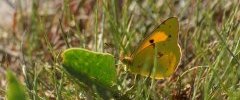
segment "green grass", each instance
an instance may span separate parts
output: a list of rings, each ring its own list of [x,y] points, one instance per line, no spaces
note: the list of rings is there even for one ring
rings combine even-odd
[[[64,99],[69,100],[74,99],[101,98],[97,95],[91,95],[90,91],[80,85],[78,81],[65,73],[62,69],[60,55],[62,51],[70,47],[77,47],[86,48],[93,51],[111,53],[116,59],[116,68],[118,75],[119,90],[124,93],[132,99],[157,99],[214,99],[225,99],[236,100],[240,99],[239,92],[240,94],[240,26],[240,15],[239,0],[215,0],[211,1],[203,0],[194,1],[190,0],[172,1],[153,1],[149,0],[143,1],[115,0],[109,1],[105,0],[89,1],[82,1],[70,4],[70,0],[64,0],[63,4],[53,8],[58,10],[52,14],[47,14],[47,12],[39,13],[42,4],[35,0],[33,0],[32,13],[28,14],[23,14],[25,9],[18,8],[17,12],[20,16],[17,24],[18,34],[22,34],[23,39],[18,41],[22,48],[22,56],[19,60],[23,62],[19,65],[19,69],[22,69],[27,73],[19,72],[24,78],[24,83],[28,91],[29,98],[34,99]],[[155,80],[133,75],[125,70],[127,66],[121,63],[119,59],[122,55],[128,56],[143,38],[163,21],[172,16],[178,17],[180,23],[179,40],[182,50],[182,58],[181,63],[174,75],[163,80]],[[74,13],[73,6],[77,9]],[[5,93],[1,94],[4,98]]]

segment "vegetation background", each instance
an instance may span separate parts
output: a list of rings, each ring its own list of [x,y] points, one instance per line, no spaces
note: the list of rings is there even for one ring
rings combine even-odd
[[[110,0],[112,1],[104,0],[1,0],[0,4],[0,91],[1,99],[5,97],[6,93],[6,70],[11,69],[26,87],[30,99],[87,99],[89,96],[86,90],[80,87],[72,78],[67,76],[61,68],[61,60],[59,56],[63,50],[72,47],[80,47],[99,52],[107,52],[114,55],[117,63],[116,67],[118,78],[122,93],[128,94],[129,98],[134,99],[206,99],[225,99],[236,100],[240,99],[240,24],[240,0]],[[150,32],[163,21],[172,16],[178,17],[180,23],[179,40],[182,50],[182,56],[181,63],[174,75],[169,78],[162,80],[151,80],[141,77],[137,79],[130,73],[125,70],[126,66],[119,61],[120,56],[130,54],[136,45]]]

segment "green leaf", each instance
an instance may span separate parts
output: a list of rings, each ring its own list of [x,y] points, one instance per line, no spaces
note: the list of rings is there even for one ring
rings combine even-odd
[[[62,64],[65,69],[73,76],[75,77],[82,82],[83,82],[88,85],[100,85],[104,87],[105,88],[110,88],[115,84],[117,79],[116,74],[115,63],[114,58],[111,54],[105,53],[101,53],[95,52],[80,48],[71,48],[66,50],[62,53],[63,64],[62,62]]]
[[[8,83],[7,88],[7,100],[26,100],[25,92],[23,87],[18,81],[11,71],[7,71],[7,79]]]

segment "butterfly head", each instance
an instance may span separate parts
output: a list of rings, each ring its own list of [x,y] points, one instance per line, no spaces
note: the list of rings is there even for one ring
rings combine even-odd
[[[133,61],[132,57],[126,56],[128,57],[123,57],[119,60],[122,60],[120,61],[127,65],[131,65],[132,63],[132,59]]]

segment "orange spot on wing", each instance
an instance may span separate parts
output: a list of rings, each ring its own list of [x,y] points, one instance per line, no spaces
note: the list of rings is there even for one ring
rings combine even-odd
[[[166,32],[158,32],[154,33],[149,37],[155,40],[155,44],[157,42],[164,41],[169,37],[164,33]]]
[[[163,41],[167,41],[165,40],[169,37],[164,33],[166,32],[153,32],[155,33],[151,33],[153,34],[151,35],[144,40],[140,46],[136,53],[140,52],[141,51],[145,48],[151,45],[150,40],[154,40],[154,44],[155,43]]]

